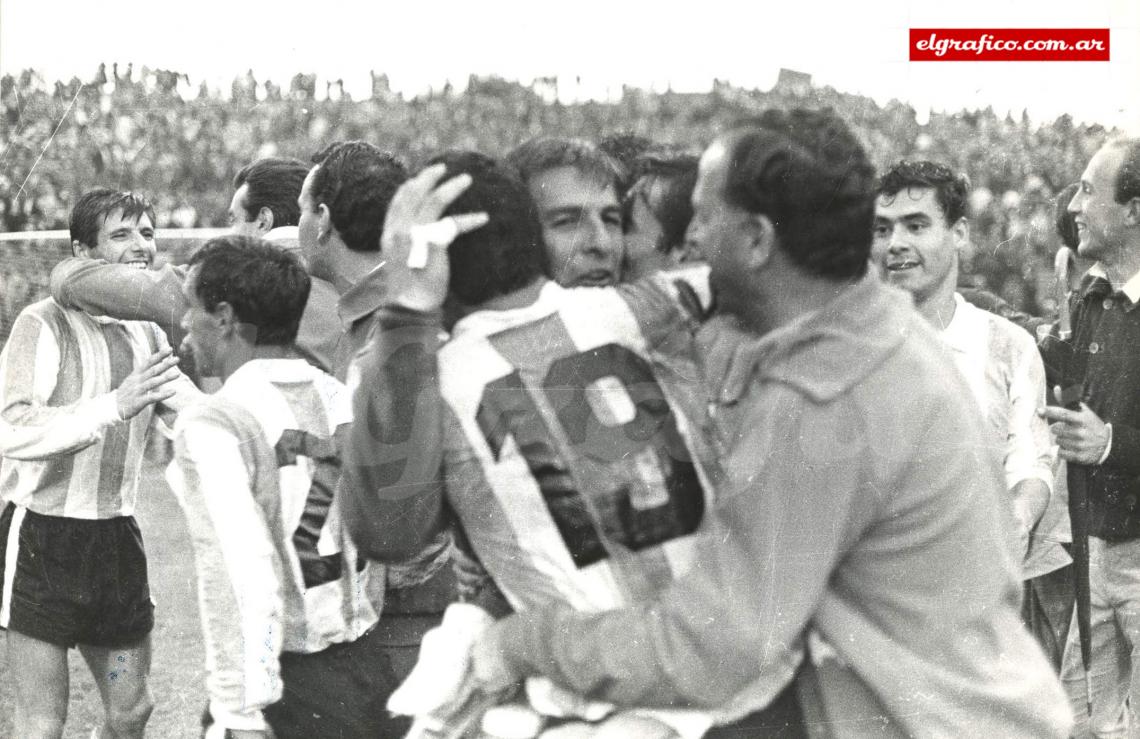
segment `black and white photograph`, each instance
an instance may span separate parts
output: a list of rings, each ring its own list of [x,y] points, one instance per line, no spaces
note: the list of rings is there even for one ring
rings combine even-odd
[[[845,739],[859,737],[1140,737],[1140,33],[1140,5],[1130,0],[884,0],[868,3],[602,2],[300,2],[0,0],[0,736],[18,739]]]

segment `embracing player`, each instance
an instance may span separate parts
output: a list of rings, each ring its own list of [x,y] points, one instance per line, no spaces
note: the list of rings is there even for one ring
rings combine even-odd
[[[393,292],[372,348],[362,359],[349,471],[374,483],[347,487],[346,511],[364,549],[380,557],[400,557],[404,545],[388,520],[430,522],[436,481],[443,480],[447,503],[460,522],[467,553],[478,559],[516,612],[556,605],[591,612],[651,601],[667,584],[694,567],[693,553],[719,476],[714,448],[704,424],[705,404],[693,336],[710,302],[706,267],[698,267],[612,288],[566,288],[549,279],[540,221],[523,184],[508,169],[477,153],[446,154],[409,184],[392,203],[385,238]],[[467,189],[450,204],[449,213],[487,213],[490,222],[458,238],[446,253],[430,254],[426,269],[402,268],[409,249],[398,221],[428,223],[438,216],[458,187]],[[773,697],[744,690],[713,715],[656,715],[661,720],[686,724],[735,721]],[[431,319],[447,292],[464,313],[444,346],[438,347],[439,324]],[[418,431],[400,444],[372,433],[402,425]],[[431,407],[443,415],[442,438],[432,438]],[[396,500],[420,517],[397,514]],[[355,497],[372,490],[382,494],[368,501]],[[404,471],[399,479],[390,475],[398,459]],[[431,190],[445,173],[453,178]]]

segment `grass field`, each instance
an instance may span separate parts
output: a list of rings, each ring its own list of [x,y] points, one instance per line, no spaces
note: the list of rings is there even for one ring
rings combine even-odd
[[[148,726],[147,736],[176,739],[200,736],[199,720],[205,704],[204,683],[204,659],[197,603],[193,553],[181,510],[158,469],[148,462],[144,467],[144,481],[140,488],[140,501],[137,515],[146,545],[152,593],[157,605],[151,684],[156,705]],[[80,655],[73,650],[70,654],[71,694],[65,737],[86,739],[101,719],[102,711],[97,689]],[[13,737],[12,717],[13,709],[9,667],[5,658],[0,665],[0,737]]]

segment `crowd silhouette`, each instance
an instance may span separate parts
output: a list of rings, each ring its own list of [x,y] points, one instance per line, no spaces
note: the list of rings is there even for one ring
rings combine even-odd
[[[999,117],[992,108],[931,114],[924,124],[911,106],[894,100],[883,106],[870,98],[806,84],[780,84],[768,91],[739,89],[717,81],[709,93],[656,92],[625,87],[613,101],[559,102],[566,97],[559,78],[538,78],[529,86],[493,77],[471,77],[462,92],[450,86],[411,98],[391,91],[386,76],[373,72],[371,95],[354,101],[340,80],[321,83],[314,74],[296,74],[286,88],[248,73],[234,79],[227,94],[173,71],[101,65],[92,79],[48,82],[31,69],[0,79],[0,152],[0,232],[64,229],[70,204],[80,193],[99,185],[143,191],[156,205],[158,228],[224,226],[234,172],[254,158],[273,155],[306,158],[333,140],[365,139],[392,151],[414,167],[431,154],[447,148],[475,149],[496,157],[538,133],[596,139],[625,132],[699,151],[725,124],[765,109],[808,105],[836,109],[858,133],[879,169],[903,157],[933,159],[967,173],[972,181],[972,253],[965,255],[964,283],[991,290],[1025,311],[1049,314],[1054,308],[1049,289],[1052,255],[1058,245],[1051,221],[1054,195],[1077,178],[1084,164],[1111,132],[1098,124],[1076,124],[1068,114],[1050,122],[1031,121],[1028,115]],[[66,250],[66,242],[0,241],[0,342],[21,306],[42,295],[48,270]]]

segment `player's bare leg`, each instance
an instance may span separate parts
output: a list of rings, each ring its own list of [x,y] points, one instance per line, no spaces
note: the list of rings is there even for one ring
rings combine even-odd
[[[15,736],[30,739],[58,739],[62,734],[68,708],[69,680],[66,648],[36,639],[9,629],[6,634],[9,673],[15,686],[15,705],[14,728]]]
[[[138,644],[130,647],[116,648],[97,647],[80,645],[79,649],[88,665],[100,692],[105,711],[105,721],[98,736],[102,739],[141,739],[154,705],[148,683],[151,660],[151,641],[148,635]]]

